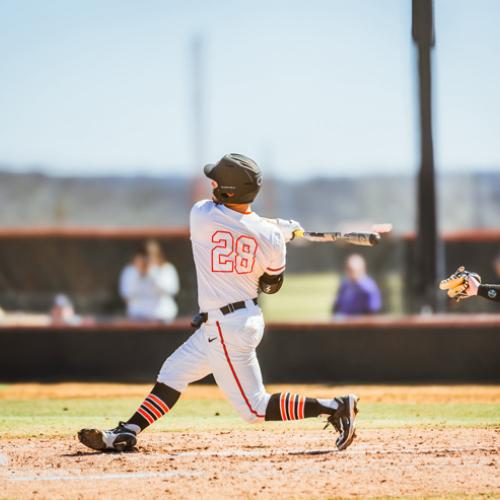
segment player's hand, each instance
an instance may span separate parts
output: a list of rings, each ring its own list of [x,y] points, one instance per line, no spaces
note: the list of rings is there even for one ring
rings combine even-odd
[[[440,290],[446,290],[449,297],[454,299],[458,302],[463,299],[477,295],[479,286],[481,282],[481,278],[478,274],[467,271],[463,266],[460,266],[455,273],[454,273],[448,278],[440,282]]]
[[[287,243],[292,240],[293,240],[295,231],[304,231],[300,223],[294,220],[286,220],[277,218],[276,221],[277,225],[281,232],[283,236],[286,244]]]
[[[476,278],[477,274],[470,274],[468,282],[468,286],[465,290],[465,292],[468,297],[472,296],[476,296],[478,294],[478,290],[480,283],[480,281]]]

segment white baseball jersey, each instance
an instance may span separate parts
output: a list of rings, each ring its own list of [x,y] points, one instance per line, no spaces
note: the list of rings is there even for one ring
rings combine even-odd
[[[263,421],[270,396],[264,386],[256,351],[264,333],[264,320],[261,309],[250,300],[257,296],[259,278],[264,272],[273,275],[284,272],[286,252],[284,239],[278,227],[253,213],[242,214],[207,199],[195,204],[191,212],[190,221],[191,237],[198,282],[198,298],[200,310],[208,313],[207,321],[165,361],[158,375],[158,381],[182,393],[188,384],[202,378],[211,373],[219,386],[243,418],[249,422]],[[246,307],[224,315],[219,309],[227,304],[245,300]]]
[[[264,273],[273,275],[282,273],[285,269],[286,249],[284,239],[278,227],[264,220],[254,212],[240,213],[209,200],[202,200],[193,206],[190,216],[190,228],[192,245],[197,277],[199,307],[202,312],[217,309],[233,302],[251,299],[257,296],[259,278]]]

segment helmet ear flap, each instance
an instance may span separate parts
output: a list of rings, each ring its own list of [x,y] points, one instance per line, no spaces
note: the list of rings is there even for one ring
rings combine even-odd
[[[219,187],[217,187],[213,189],[213,194],[214,200],[218,203],[223,203],[223,201],[221,198],[221,191]]]
[[[230,196],[226,193],[222,192],[221,188],[220,187],[216,187],[213,191],[213,196],[217,203],[222,203],[222,204],[227,202],[230,200]]]

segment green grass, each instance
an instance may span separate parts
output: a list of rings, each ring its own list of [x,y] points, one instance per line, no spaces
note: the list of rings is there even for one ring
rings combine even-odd
[[[328,273],[310,273],[286,274],[283,286],[279,293],[272,295],[260,294],[259,301],[267,321],[290,321],[294,322],[309,321],[326,321],[331,319],[331,310],[342,276],[337,273],[332,272]],[[403,284],[399,273],[392,272],[386,274],[384,281],[378,283],[383,289],[385,311],[398,314],[402,313],[404,308],[403,302],[404,292],[402,288]]]
[[[26,437],[40,435],[71,435],[83,427],[113,427],[119,420],[127,418],[137,407],[141,401],[135,398],[111,398],[113,399],[4,400],[0,401],[0,436],[4,438],[13,437]],[[500,426],[500,404],[488,403],[475,404],[461,403],[412,404],[406,403],[368,403],[360,405],[359,426],[367,428],[398,427],[410,426],[415,427],[482,427]],[[226,400],[181,400],[170,414],[155,424],[153,431],[160,431],[255,429],[268,428],[288,428],[317,429],[321,427],[321,422],[315,419],[289,423],[271,423],[254,426],[245,423],[234,411]]]
[[[260,294],[259,301],[267,321],[324,321],[331,318],[331,308],[340,280],[339,275],[334,273],[307,273],[303,274],[286,274],[283,286],[278,294],[270,295]]]

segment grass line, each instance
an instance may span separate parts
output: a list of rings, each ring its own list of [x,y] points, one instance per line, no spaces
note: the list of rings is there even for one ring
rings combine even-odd
[[[138,406],[137,398],[111,398],[104,399],[16,400],[3,400],[0,406],[0,426],[2,438],[25,437],[41,435],[72,435],[80,428],[89,426],[110,427],[132,414]],[[368,403],[360,405],[359,426],[363,428],[433,427],[446,428],[500,427],[500,403],[486,403],[474,405],[467,403],[432,403],[426,404],[404,403]],[[309,419],[301,422],[271,423],[252,425],[245,423],[235,412],[226,400],[181,400],[169,415],[156,423],[150,431],[157,432],[194,430],[198,431],[231,430],[235,429],[258,430],[263,428],[317,430],[322,424],[322,419]]]

